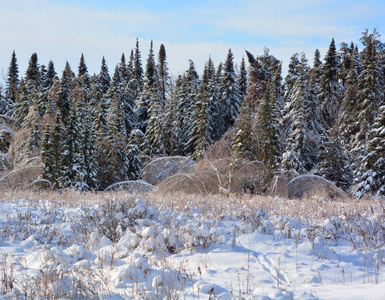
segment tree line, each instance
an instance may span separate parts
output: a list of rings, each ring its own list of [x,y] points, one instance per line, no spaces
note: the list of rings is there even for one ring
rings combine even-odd
[[[232,150],[236,161],[260,161],[269,172],[268,181],[276,175],[290,174],[294,176],[308,173],[320,175],[347,191],[351,190],[360,197],[367,193],[385,195],[385,116],[384,95],[385,49],[378,32],[365,30],[360,40],[364,48],[360,52],[357,45],[342,43],[338,50],[333,38],[323,60],[316,49],[311,67],[304,53],[295,53],[290,59],[287,76],[282,77],[282,63],[266,49],[262,55],[257,57],[246,51],[249,68],[243,57],[238,69],[235,65],[233,53],[229,50],[225,61],[217,65],[209,58],[200,77],[191,59],[188,70],[174,79],[169,74],[166,50],[162,43],[156,56],[152,43],[143,69],[138,39],[127,61],[123,53],[111,79],[106,62],[103,57],[99,74],[89,75],[84,56],[81,55],[77,75],[73,72],[68,62],[60,78],[57,73],[51,60],[47,66],[39,65],[37,54],[32,54],[25,76],[20,78],[16,56],[13,52],[8,72],[5,91],[0,97],[0,114],[14,118],[20,129],[29,131],[25,156],[40,155],[43,167],[42,178],[50,181],[55,188],[75,188],[79,190],[101,190],[116,182],[137,179],[146,160],[155,156],[178,155],[192,156],[194,160],[202,159],[210,145],[221,139],[226,132],[233,131]]]

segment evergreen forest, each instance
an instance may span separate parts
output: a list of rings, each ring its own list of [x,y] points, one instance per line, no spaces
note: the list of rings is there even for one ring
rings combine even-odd
[[[153,158],[167,156],[190,156],[195,162],[204,158],[209,148],[226,136],[230,136],[234,164],[241,161],[258,161],[267,169],[266,186],[276,176],[287,174],[294,176],[309,174],[320,175],[342,189],[359,197],[366,195],[385,196],[385,46],[376,30],[365,30],[357,44],[344,42],[337,46],[333,38],[324,58],[317,49],[311,61],[301,52],[291,55],[287,74],[282,75],[282,62],[266,49],[262,55],[257,56],[247,51],[239,64],[235,63],[234,56],[230,48],[224,61],[216,65],[209,56],[202,74],[198,74],[194,62],[190,60],[188,70],[174,78],[169,72],[166,48],[163,44],[155,51],[152,41],[146,60],[142,58],[138,40],[129,55],[122,54],[120,62],[110,71],[103,57],[99,74],[89,74],[83,53],[76,71],[67,63],[61,75],[56,72],[54,62],[49,61],[47,65],[41,64],[36,53],[32,53],[24,77],[20,73],[15,50],[12,54],[4,88],[0,94],[0,121],[11,123],[16,134],[23,132],[23,145],[16,149],[19,159],[27,160],[37,156],[41,159],[41,178],[50,182],[54,189],[75,189],[81,191],[101,191],[114,183],[139,179],[143,166]]]

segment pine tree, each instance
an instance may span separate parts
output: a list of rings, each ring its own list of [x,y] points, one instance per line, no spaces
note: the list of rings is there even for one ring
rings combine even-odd
[[[379,110],[379,115],[377,116],[370,132],[370,139],[368,143],[367,154],[363,159],[365,171],[359,184],[355,192],[355,196],[361,197],[368,193],[379,196],[385,196],[385,106],[381,106]]]
[[[346,191],[348,191],[352,184],[353,180],[353,175],[352,170],[350,166],[348,157],[345,149],[341,141],[340,131],[338,127],[334,125],[329,131],[327,135],[322,136],[320,143],[319,159],[319,163],[315,174],[322,176],[328,180],[333,182],[339,187]]]
[[[5,94],[6,99],[9,104],[10,105],[14,106],[13,105],[16,101],[20,86],[19,72],[18,67],[15,51],[13,51],[11,60],[10,65],[8,71],[7,84]],[[11,107],[7,110],[10,111],[12,107]]]

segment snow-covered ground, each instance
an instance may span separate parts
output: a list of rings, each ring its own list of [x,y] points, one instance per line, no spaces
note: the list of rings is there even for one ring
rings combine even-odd
[[[78,205],[31,199],[0,201],[0,299],[40,299],[44,297],[52,299],[100,299],[156,299],[275,299],[385,299],[385,251],[384,243],[385,213],[379,208],[354,217],[350,215],[332,216],[320,208],[323,216],[313,220],[301,221],[278,214],[269,215],[263,209],[251,209],[233,203],[228,213],[216,213],[209,209],[203,212],[191,201],[181,210],[171,209],[127,196],[125,200],[113,200],[97,204],[88,201]],[[287,200],[271,199],[278,204]]]

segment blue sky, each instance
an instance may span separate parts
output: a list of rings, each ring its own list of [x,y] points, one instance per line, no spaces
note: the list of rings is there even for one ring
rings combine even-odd
[[[0,70],[4,70],[3,78],[8,68],[12,52],[15,49],[22,75],[23,76],[32,52],[37,52],[40,64],[47,64],[50,59],[54,61],[57,72],[61,75],[66,59],[76,71],[80,56],[83,52],[91,74],[99,72],[101,59],[104,55],[112,73],[123,52],[128,56],[130,51],[135,45],[135,39],[139,38],[143,64],[145,64],[151,39],[157,52],[161,43],[165,44],[170,70],[175,75],[182,73],[188,66],[188,60],[192,59],[196,63],[199,74],[210,54],[216,64],[225,60],[229,47],[233,50],[236,62],[240,61],[246,49],[256,55],[262,54],[265,46],[269,48],[271,53],[282,60],[286,70],[291,55],[296,52],[304,52],[311,63],[316,47],[324,55],[333,36],[338,46],[342,41],[358,43],[362,31],[367,28],[371,31],[375,28],[385,36],[385,3],[380,0],[355,1],[319,0],[194,0],[164,1],[146,0],[54,0],[0,0],[0,29],[1,33],[0,62]]]

